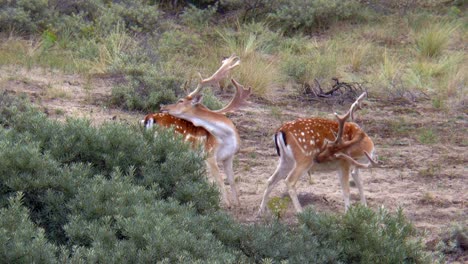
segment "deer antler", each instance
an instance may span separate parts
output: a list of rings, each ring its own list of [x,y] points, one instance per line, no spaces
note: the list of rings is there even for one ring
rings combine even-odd
[[[201,79],[197,86],[197,87],[193,92],[188,95],[189,98],[192,98],[201,92],[202,88],[206,85],[218,83],[218,82],[227,77],[227,76],[231,70],[240,64],[240,58],[237,56],[233,54],[228,58],[224,59],[220,68],[211,76],[209,78],[203,79],[199,73]]]
[[[235,87],[236,91],[235,95],[228,105],[221,109],[212,112],[221,113],[226,113],[231,112],[235,110],[242,105],[249,96],[250,96],[251,92],[251,87],[246,88],[235,80],[236,79],[231,79],[231,81]]]
[[[339,144],[341,141],[345,123],[348,118],[351,117],[354,119],[354,113],[356,109],[360,108],[359,105],[360,101],[364,98],[367,93],[365,92],[361,94],[351,106],[348,112],[344,115],[339,115],[336,113],[334,114],[337,119],[338,119],[339,127],[338,133],[335,140],[332,144]]]
[[[335,157],[341,159],[339,158],[349,161],[349,162],[357,167],[362,168],[367,168],[371,166],[371,165],[376,166],[378,166],[379,165],[377,161],[373,160],[369,153],[368,152],[364,152],[365,156],[366,156],[370,163],[364,164],[365,163],[361,163],[355,160],[348,155],[343,153],[339,153],[335,154]]]
[[[334,141],[327,141],[316,156],[315,159],[318,163],[335,158],[343,158],[353,162],[353,164],[359,167],[367,166],[365,164],[361,164],[342,152],[352,146],[360,142],[366,136],[364,132],[361,131],[355,136],[350,140],[343,142],[342,135],[343,137],[344,127],[347,119],[351,117],[359,106],[360,101],[365,97],[366,93],[362,93],[351,106],[349,110],[346,114],[342,115],[334,114],[338,121],[338,132]],[[371,160],[371,164],[377,164],[367,154],[365,155]]]

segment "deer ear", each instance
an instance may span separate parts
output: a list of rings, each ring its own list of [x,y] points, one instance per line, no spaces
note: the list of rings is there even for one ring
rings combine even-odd
[[[201,103],[203,98],[203,95],[199,94],[197,96],[196,94],[193,98],[191,103],[193,104],[191,105],[196,105]]]

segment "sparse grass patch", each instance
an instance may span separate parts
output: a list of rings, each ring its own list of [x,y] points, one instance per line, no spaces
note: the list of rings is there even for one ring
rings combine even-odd
[[[408,121],[404,116],[396,118],[392,118],[389,122],[389,126],[391,133],[398,137],[407,136],[408,136],[415,130],[414,126],[410,123]]]
[[[62,99],[66,98],[70,98],[72,97],[72,93],[71,92],[66,90],[64,87],[58,87],[54,85],[50,84],[47,84],[43,89],[42,93],[45,98],[49,99],[53,99],[62,98]]]
[[[381,53],[379,61],[372,67],[371,67],[369,72],[365,78],[369,81],[373,91],[376,95],[391,98],[405,98],[409,95],[410,96],[414,95],[405,81],[404,77],[406,65],[402,55],[388,49],[384,49]]]
[[[359,72],[362,68],[369,64],[369,56],[371,48],[371,44],[367,43],[358,43],[360,44],[355,43],[358,45],[353,45],[349,47],[349,52],[347,58],[349,66],[350,64],[351,71],[355,72]]]
[[[15,65],[24,67],[28,69],[35,67],[42,67],[62,70],[66,72],[74,72],[78,70],[79,66],[73,58],[73,53],[56,46],[50,46],[50,43],[41,40],[33,37],[32,39],[25,39],[11,36],[6,38],[0,46],[0,65]]]
[[[468,73],[468,63],[466,63],[466,56],[463,56],[464,62],[460,64],[452,70],[449,71],[445,76],[441,77],[437,91],[438,94],[443,98],[447,100],[447,106],[454,109],[462,107],[468,103],[467,93]]]
[[[277,120],[282,122],[283,121],[282,114],[282,110],[281,110],[282,108],[277,106],[273,106],[271,107],[270,108],[270,112],[271,116],[272,116]]]
[[[438,142],[439,140],[439,138],[436,132],[435,132],[431,129],[424,129],[420,131],[418,138],[419,142],[426,145],[434,144]]]
[[[432,178],[436,177],[441,174],[441,169],[442,169],[440,164],[430,164],[427,168],[421,169],[418,173],[419,176],[427,178]]]
[[[370,23],[366,25],[359,29],[359,33],[364,40],[372,42],[386,47],[390,47],[402,45],[406,45],[408,41],[407,36],[409,31],[409,27],[407,21],[402,20],[400,16],[390,15],[381,18],[379,22],[375,23]]]

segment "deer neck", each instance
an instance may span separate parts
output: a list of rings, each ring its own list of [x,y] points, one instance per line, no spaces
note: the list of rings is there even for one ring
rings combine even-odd
[[[218,139],[218,141],[230,138],[235,138],[238,142],[238,134],[232,121],[223,114],[214,113],[207,109],[198,106],[195,110],[189,113],[182,113],[178,117],[189,121],[193,123],[193,125],[205,128],[206,130]]]

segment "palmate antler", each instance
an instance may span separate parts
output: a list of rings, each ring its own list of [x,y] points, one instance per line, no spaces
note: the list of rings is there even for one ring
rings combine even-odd
[[[369,153],[364,152],[365,156],[369,159],[370,163],[366,164],[361,163],[353,159],[353,158],[346,154],[347,150],[364,139],[366,135],[362,130],[355,136],[351,139],[345,142],[342,137],[343,137],[344,127],[346,122],[349,118],[354,119],[354,114],[357,109],[360,109],[360,101],[368,94],[365,92],[361,94],[351,106],[347,113],[343,115],[334,114],[338,121],[338,132],[333,142],[326,142],[325,146],[321,150],[316,156],[315,160],[319,163],[330,160],[337,159],[344,159],[348,161],[357,167],[363,168],[367,168],[371,165],[377,165],[377,162],[373,160]]]
[[[240,58],[237,56],[233,54],[228,58],[224,59],[221,66],[213,75],[208,78],[203,79],[199,73],[201,79],[197,86],[195,90],[188,95],[189,98],[192,98],[199,94],[205,86],[216,84],[223,79],[226,78],[231,70],[240,64]]]
[[[212,112],[221,113],[225,113],[232,112],[238,109],[246,100],[250,95],[251,93],[251,87],[246,88],[235,80],[231,78],[231,81],[235,87],[236,91],[235,95],[229,103],[229,104],[224,107],[221,109]]]

